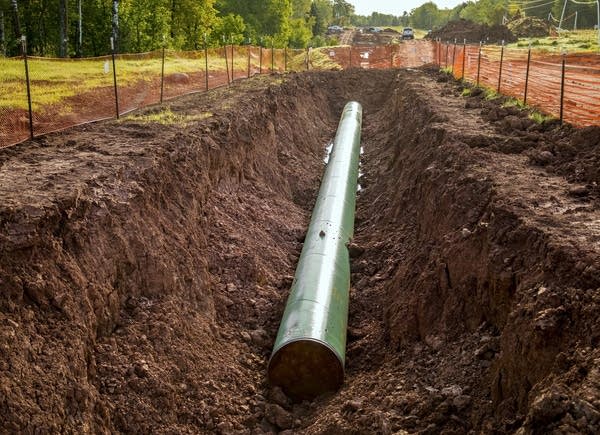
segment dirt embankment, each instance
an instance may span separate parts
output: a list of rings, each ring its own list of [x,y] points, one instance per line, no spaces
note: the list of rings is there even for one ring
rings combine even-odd
[[[460,19],[449,22],[441,28],[433,31],[427,37],[434,40],[439,38],[444,42],[451,42],[456,40],[459,44],[466,40],[467,43],[477,43],[482,42],[485,44],[501,44],[503,40],[506,43],[516,42],[518,38],[512,33],[510,29],[503,25],[494,25],[490,26],[486,24],[479,24],[469,20]]]
[[[157,108],[150,123],[128,120],[87,126],[0,152],[0,275],[3,291],[0,297],[0,411],[3,431],[170,432],[270,433],[288,429],[309,433],[421,433],[598,431],[600,419],[599,325],[600,245],[597,129],[578,130],[532,123],[518,111],[474,95],[466,100],[452,81],[421,71],[348,71],[257,78],[169,104],[176,117],[162,118]],[[353,98],[364,105],[364,156],[355,241],[364,253],[353,259],[346,384],[338,394],[295,405],[265,382],[265,369],[319,183],[325,145],[332,139],[342,106]]]

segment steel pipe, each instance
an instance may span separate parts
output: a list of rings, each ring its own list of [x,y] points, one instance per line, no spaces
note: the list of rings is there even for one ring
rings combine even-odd
[[[268,378],[271,384],[280,386],[287,395],[297,400],[310,399],[324,393],[337,390],[343,384],[350,281],[350,265],[347,245],[353,236],[356,196],[359,169],[362,108],[358,102],[349,102],[344,108],[313,212],[292,285],[268,367]]]

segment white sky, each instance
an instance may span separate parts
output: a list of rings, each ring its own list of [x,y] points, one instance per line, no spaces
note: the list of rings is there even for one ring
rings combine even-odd
[[[355,6],[355,13],[359,15],[371,15],[372,12],[379,12],[387,14],[392,14],[396,16],[401,16],[404,11],[410,12],[413,9],[427,2],[428,0],[354,0],[346,0]],[[465,0],[433,0],[440,9],[448,8],[452,8]]]

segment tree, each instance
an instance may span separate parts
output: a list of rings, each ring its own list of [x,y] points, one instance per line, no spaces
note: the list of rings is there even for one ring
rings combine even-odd
[[[68,0],[60,0],[59,5],[59,43],[59,57],[63,58],[67,56],[68,46],[68,18],[67,20],[68,12]]]
[[[353,5],[344,0],[334,0],[333,5],[333,11],[334,19],[335,23],[341,26],[344,26],[350,23],[351,18],[355,10]]]
[[[310,14],[314,18],[313,23],[313,35],[322,35],[326,32],[328,25],[332,23],[333,17],[333,4],[328,0],[314,0],[311,6]]]

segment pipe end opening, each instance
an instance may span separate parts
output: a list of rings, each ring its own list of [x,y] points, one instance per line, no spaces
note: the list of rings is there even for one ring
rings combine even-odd
[[[343,383],[344,371],[343,365],[336,353],[325,344],[312,340],[297,340],[283,346],[272,355],[268,369],[268,379],[271,384],[281,387],[286,394],[295,401],[310,400],[325,393],[337,391]]]

